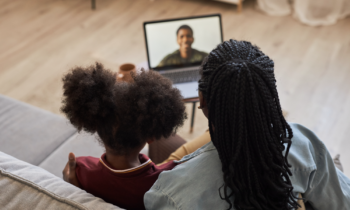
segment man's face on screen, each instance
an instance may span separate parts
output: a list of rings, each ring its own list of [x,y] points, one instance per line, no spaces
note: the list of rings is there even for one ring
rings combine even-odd
[[[177,35],[177,41],[180,47],[180,51],[185,52],[189,52],[191,50],[191,46],[194,40],[191,30],[187,29],[180,29]]]

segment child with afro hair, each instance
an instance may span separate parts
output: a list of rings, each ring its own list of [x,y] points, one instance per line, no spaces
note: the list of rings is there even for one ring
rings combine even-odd
[[[160,173],[165,170],[170,170],[177,165],[173,161],[157,166],[145,155],[139,153],[147,143],[169,137],[181,126],[186,118],[185,107],[179,90],[173,87],[171,81],[152,71],[143,71],[137,74],[133,74],[133,83],[117,82],[117,74],[104,68],[101,63],[86,68],[76,67],[63,77],[63,104],[61,110],[79,131],[83,130],[92,133],[97,133],[101,144],[105,147],[105,153],[100,158],[88,157],[77,157],[76,174],[80,188],[115,205],[129,210],[138,209],[144,209],[143,197],[157,179]]]

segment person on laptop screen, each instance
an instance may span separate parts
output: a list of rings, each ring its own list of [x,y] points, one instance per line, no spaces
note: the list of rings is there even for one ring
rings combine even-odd
[[[157,67],[172,66],[194,63],[201,63],[204,58],[208,55],[208,53],[199,51],[191,47],[194,41],[193,32],[192,28],[187,25],[183,25],[178,28],[176,33],[177,35],[177,42],[180,48],[172,53],[171,53],[164,57],[158,65]]]

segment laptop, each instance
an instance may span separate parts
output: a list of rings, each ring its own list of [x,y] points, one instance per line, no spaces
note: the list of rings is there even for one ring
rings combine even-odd
[[[221,18],[221,14],[212,14],[214,15],[199,16],[183,18],[144,22],[144,30],[148,62],[148,68],[158,72],[165,77],[169,78],[173,83],[173,85],[179,89],[184,99],[194,98],[198,97],[198,81],[200,78],[199,71],[199,67],[206,56],[223,41]]]

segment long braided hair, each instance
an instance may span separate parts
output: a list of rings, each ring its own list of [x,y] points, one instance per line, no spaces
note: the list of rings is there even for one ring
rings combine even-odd
[[[199,82],[199,89],[207,103],[210,133],[212,141],[217,149],[222,165],[224,184],[219,190],[220,197],[230,204],[229,210],[233,206],[239,210],[253,209],[258,210],[280,210],[295,209],[299,206],[293,193],[293,188],[289,176],[292,176],[287,158],[293,135],[292,130],[283,116],[276,87],[276,82],[274,74],[274,62],[267,56],[249,42],[230,40],[221,44],[210,53],[203,63],[200,72],[202,77]]]

